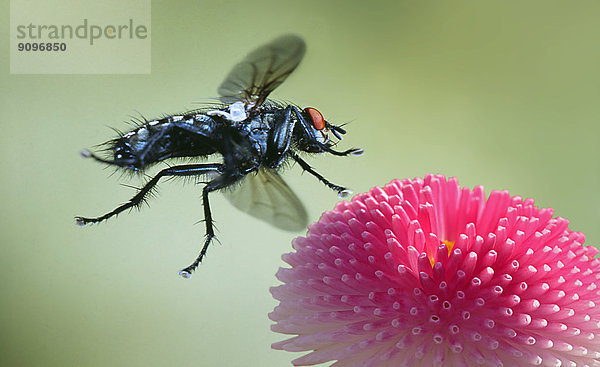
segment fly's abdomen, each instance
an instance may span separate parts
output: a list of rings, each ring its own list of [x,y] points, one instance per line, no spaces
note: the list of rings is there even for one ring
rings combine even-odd
[[[151,164],[173,157],[200,157],[209,155],[217,151],[213,143],[218,130],[216,122],[209,117],[201,114],[192,115],[177,115],[147,122],[134,130],[113,141],[114,164],[133,169],[140,169]]]

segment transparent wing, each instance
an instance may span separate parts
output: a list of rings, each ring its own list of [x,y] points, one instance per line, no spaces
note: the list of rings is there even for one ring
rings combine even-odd
[[[261,105],[272,91],[279,86],[298,65],[303,58],[306,48],[304,41],[296,35],[284,35],[260,47],[247,55],[245,59],[234,67],[218,89],[221,102],[232,103],[238,101],[253,103],[253,108]]]
[[[237,208],[257,218],[267,222],[278,228],[289,231],[299,231],[305,229],[308,223],[308,218],[305,208],[300,200],[283,180],[278,173],[270,169],[259,169],[257,173],[251,173],[244,178],[240,186],[228,191],[224,191],[225,197]]]

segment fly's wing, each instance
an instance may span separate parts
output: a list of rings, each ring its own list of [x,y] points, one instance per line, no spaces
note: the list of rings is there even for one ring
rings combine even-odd
[[[273,170],[264,168],[257,171],[259,172],[249,174],[242,180],[241,185],[233,190],[228,191],[224,191],[225,197],[237,208],[257,218],[267,222],[278,228],[289,231],[299,231],[305,229],[308,223],[307,213],[301,201],[283,180],[278,173]]]
[[[281,84],[295,69],[303,58],[306,48],[304,41],[296,35],[284,35],[260,47],[247,55],[245,59],[234,67],[218,89],[221,101],[228,104],[239,101],[249,104],[254,108],[260,106],[271,92]]]

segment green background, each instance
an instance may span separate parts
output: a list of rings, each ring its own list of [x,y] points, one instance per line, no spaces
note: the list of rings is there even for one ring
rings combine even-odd
[[[73,215],[100,215],[129,198],[133,191],[119,183],[141,184],[79,157],[79,151],[113,137],[110,127],[126,129],[125,121],[140,113],[150,118],[191,108],[205,97],[212,97],[228,70],[251,49],[285,32],[303,35],[309,50],[298,70],[274,93],[274,97],[319,108],[331,123],[349,123],[342,147],[363,146],[367,154],[358,158],[316,156],[308,161],[334,182],[350,186],[357,193],[396,179],[439,173],[457,177],[463,186],[485,185],[487,191],[506,188],[511,194],[535,198],[538,205],[555,207],[555,214],[570,219],[570,229],[585,232],[588,244],[600,244],[600,179],[599,116],[600,62],[599,31],[600,1],[193,1],[152,2],[152,73],[148,75],[9,75],[8,2],[4,0],[1,8],[6,24],[2,29],[1,168],[0,255],[0,366],[287,366],[295,354],[271,350],[269,344],[284,338],[269,331],[268,313],[276,304],[267,289],[277,283],[274,275],[295,234],[279,231],[232,208],[218,193],[211,200],[221,243],[211,246],[207,259],[189,281],[175,275],[197,255],[203,234],[199,186],[164,181],[150,207],[91,228],[76,228]],[[337,196],[295,166],[283,176],[306,203],[312,221],[333,206]]]

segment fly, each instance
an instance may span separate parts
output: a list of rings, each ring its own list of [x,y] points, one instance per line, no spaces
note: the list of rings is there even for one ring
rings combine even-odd
[[[103,158],[87,150],[82,151],[82,155],[110,165],[141,172],[156,163],[174,158],[189,158],[200,159],[219,154],[223,160],[219,163],[201,163],[174,165],[164,169],[146,182],[130,200],[110,212],[96,218],[76,217],[76,223],[81,226],[106,220],[128,209],[139,207],[162,177],[201,177],[205,179],[202,196],[206,233],[202,249],[194,262],[178,273],[188,279],[202,261],[212,240],[215,236],[209,198],[211,192],[222,191],[233,205],[239,209],[284,230],[297,231],[305,228],[308,222],[306,211],[300,200],[287,185],[278,173],[287,161],[293,161],[343,198],[351,193],[347,188],[334,184],[317,172],[301,157],[299,153],[327,153],[338,156],[360,155],[364,152],[360,147],[341,151],[333,150],[336,143],[330,137],[329,132],[338,140],[346,133],[344,129],[328,122],[317,109],[310,107],[302,109],[295,105],[278,103],[267,98],[296,68],[304,56],[306,47],[302,39],[294,35],[284,35],[258,48],[246,56],[244,60],[235,66],[218,89],[220,104],[214,106],[144,122],[131,131],[105,143],[111,158]]]

